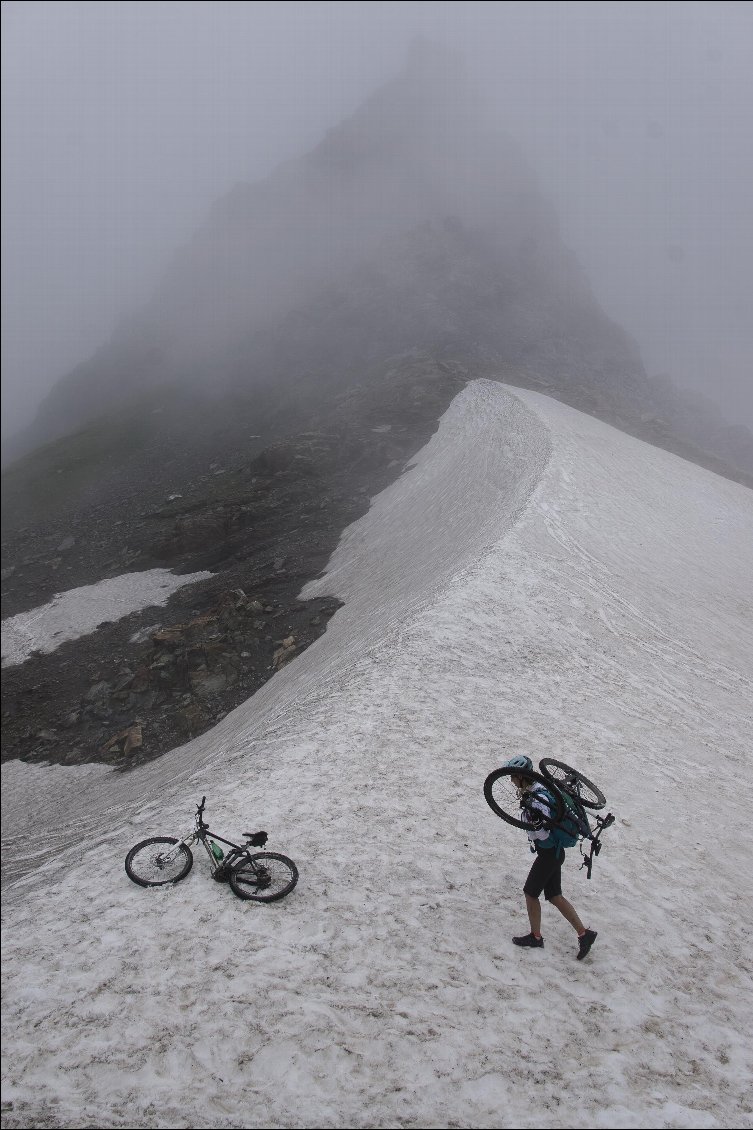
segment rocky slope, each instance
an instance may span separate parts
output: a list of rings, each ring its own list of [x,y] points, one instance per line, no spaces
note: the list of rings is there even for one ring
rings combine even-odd
[[[370,497],[401,473],[409,457],[429,439],[438,418],[469,376],[462,367],[415,354],[397,359],[376,379],[335,396],[307,419],[307,431],[288,434],[248,457],[248,420],[237,408],[223,435],[222,462],[206,464],[207,454],[184,433],[170,439],[156,426],[135,452],[116,447],[113,437],[86,465],[89,494],[80,490],[81,465],[73,461],[68,440],[25,461],[24,496],[35,473],[42,492],[52,463],[61,463],[56,506],[47,505],[44,517],[7,533],[3,585],[4,615],[42,604],[53,592],[159,564],[186,573],[210,569],[212,578],[177,591],[164,609],[145,609],[4,671],[2,686],[3,758],[74,763],[100,760],[126,769],[168,750],[209,727],[246,698],[322,632],[339,603],[325,599],[303,602],[296,599],[305,582],[322,572],[343,528],[367,510]],[[7,511],[19,513],[19,501],[5,477]],[[178,472],[181,491],[171,490]]]
[[[516,145],[502,133],[452,56],[420,48],[402,72],[301,159],[287,164],[260,184],[238,186],[216,205],[190,244],[179,251],[152,300],[119,327],[110,343],[59,383],[16,448],[17,459],[3,474],[3,616],[36,607],[57,592],[159,564],[185,573],[208,568],[213,580],[178,591],[164,610],[146,610],[5,672],[3,683],[3,756],[72,762],[97,759],[127,767],[159,753],[207,727],[252,692],[324,629],[334,602],[299,603],[296,593],[323,568],[342,531],[432,434],[438,418],[467,379],[482,376],[544,391],[627,431],[753,486],[753,436],[725,423],[711,405],[682,395],[665,379],[649,379],[627,334],[604,316]]]

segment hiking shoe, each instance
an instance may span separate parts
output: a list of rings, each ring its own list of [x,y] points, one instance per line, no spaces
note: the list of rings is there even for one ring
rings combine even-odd
[[[579,949],[577,955],[577,960],[582,960],[589,952],[597,936],[597,932],[589,929],[587,929],[582,937],[579,938]]]
[[[523,936],[512,937],[512,940],[515,945],[525,947],[543,947],[544,945],[543,937],[535,937],[532,932]]]

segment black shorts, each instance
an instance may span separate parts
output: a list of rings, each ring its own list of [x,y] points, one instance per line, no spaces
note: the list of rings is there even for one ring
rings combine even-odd
[[[537,899],[543,891],[546,900],[550,900],[562,894],[561,883],[561,868],[565,858],[564,848],[537,849],[536,859],[532,866],[523,889],[525,894]]]

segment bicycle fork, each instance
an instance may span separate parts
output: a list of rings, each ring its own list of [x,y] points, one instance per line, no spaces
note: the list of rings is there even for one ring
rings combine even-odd
[[[603,831],[614,823],[615,819],[614,814],[608,813],[605,818],[596,817],[598,828],[596,834],[591,836],[591,847],[588,855],[584,857],[581,869],[586,868],[587,872],[587,879],[590,880],[593,863],[593,857],[598,855],[601,849],[602,845],[600,838]]]
[[[174,861],[178,856],[183,847],[189,848],[196,842],[196,838],[193,834],[186,838],[179,840],[170,851],[162,854],[159,858],[162,864],[168,864]]]

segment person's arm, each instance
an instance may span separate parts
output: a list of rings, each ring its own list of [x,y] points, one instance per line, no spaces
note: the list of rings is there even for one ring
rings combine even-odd
[[[551,808],[547,801],[547,798],[531,790],[526,793],[522,799],[521,806],[530,819],[536,819],[540,813],[542,821],[551,817]],[[532,844],[536,841],[543,841],[549,838],[550,832],[548,828],[542,827],[528,831],[528,837]]]

